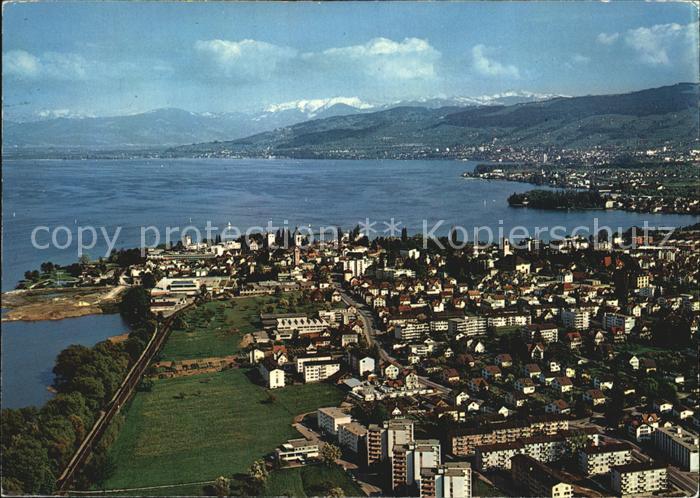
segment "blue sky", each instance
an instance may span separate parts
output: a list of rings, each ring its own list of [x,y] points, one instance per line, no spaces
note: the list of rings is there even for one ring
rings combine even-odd
[[[351,96],[374,103],[441,96],[473,96],[515,91],[577,95],[621,92],[687,81],[698,81],[698,9],[690,3],[568,2],[279,3],[21,3],[3,5],[3,86],[5,119],[70,115],[110,115],[139,112],[161,107],[177,107],[199,112],[249,111],[292,100]]]

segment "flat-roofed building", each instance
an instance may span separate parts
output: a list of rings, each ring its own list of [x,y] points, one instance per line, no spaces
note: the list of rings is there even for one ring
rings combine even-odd
[[[352,422],[352,417],[341,409],[336,407],[325,407],[317,409],[317,424],[319,428],[334,436],[338,434],[339,427],[344,424],[348,424]]]
[[[339,426],[338,431],[338,439],[341,446],[349,449],[355,453],[358,453],[361,446],[361,443],[366,436],[368,431],[367,427],[357,422],[351,422]]]
[[[303,461],[309,458],[317,458],[319,455],[319,449],[318,444],[303,438],[289,440],[276,449],[276,455],[279,462]]]
[[[304,363],[304,382],[307,383],[318,382],[328,378],[340,371],[340,362],[335,360],[329,360],[325,361],[313,361]]]
[[[517,455],[512,458],[511,465],[511,473],[513,481],[518,488],[526,492],[528,496],[556,498],[571,498],[573,495],[573,486],[563,478],[559,473],[552,469],[547,465],[527,455]]]
[[[416,440],[410,443],[406,444],[395,445],[391,457],[392,481],[392,490],[407,489],[406,487],[412,486],[420,480],[420,473],[422,468],[429,467],[436,467],[441,463],[440,456],[440,444],[438,440],[431,439],[429,440]]]
[[[668,457],[685,470],[695,472],[699,470],[699,444],[698,434],[685,429],[680,426],[675,425],[670,427],[659,427],[654,433],[654,438],[655,446],[661,450]]]
[[[594,445],[587,446],[578,451],[578,458],[579,468],[587,475],[597,475],[610,473],[610,467],[625,465],[632,462],[632,458],[631,447],[625,443],[610,443],[612,444]]]
[[[611,487],[617,496],[630,496],[649,495],[656,492],[666,490],[668,480],[667,465],[653,462],[642,462],[640,463],[632,463],[621,466],[616,466],[611,468]]]
[[[420,489],[420,498],[471,498],[472,494],[472,474],[470,464],[466,462],[448,462],[433,468],[421,468]]]

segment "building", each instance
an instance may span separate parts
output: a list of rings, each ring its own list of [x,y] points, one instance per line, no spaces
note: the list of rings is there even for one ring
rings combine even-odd
[[[487,328],[487,318],[479,316],[469,315],[462,318],[453,318],[448,321],[448,334],[453,337],[459,334],[461,334],[468,337],[486,334]]]
[[[625,465],[632,462],[632,454],[630,446],[625,443],[610,443],[612,444],[586,446],[578,452],[579,469],[587,475],[596,475],[609,473],[611,467]]]
[[[369,466],[382,461],[384,456],[383,442],[385,438],[385,430],[383,427],[376,424],[370,424],[367,429],[367,433],[365,437],[366,453],[366,457],[365,462],[367,466]]]
[[[432,440],[416,440],[410,443],[406,444],[395,445],[391,457],[392,481],[392,490],[407,489],[420,481],[422,468],[430,468],[439,466],[441,462],[440,455],[440,444],[438,440],[430,439]]]
[[[470,464],[466,462],[448,462],[435,468],[425,468],[421,470],[420,489],[420,498],[471,498],[472,494],[472,476]]]
[[[660,491],[665,491],[667,488],[667,465],[651,462],[636,463],[613,467],[611,469],[611,487],[616,496],[631,496],[648,495]]]
[[[305,317],[277,318],[277,324],[276,322],[277,335],[279,339],[292,339],[294,334],[304,335],[322,332],[324,330],[329,327],[329,323],[319,318],[310,318],[303,316]]]
[[[573,494],[573,487],[557,472],[552,469],[547,465],[527,455],[516,455],[511,460],[511,474],[514,484],[519,488],[527,492],[527,496],[540,497],[563,498],[572,498]]]
[[[267,388],[272,389],[285,387],[285,375],[284,370],[281,369],[273,358],[268,358],[259,363],[259,371]]]
[[[396,339],[403,342],[419,341],[430,332],[430,326],[428,322],[410,321],[404,324],[398,324],[395,326],[394,333]]]
[[[525,340],[530,343],[537,342],[550,343],[557,342],[559,337],[557,325],[546,323],[544,324],[531,324],[522,329],[522,334]]]
[[[605,312],[603,316],[603,326],[606,330],[610,330],[616,328],[623,330],[628,335],[635,326],[635,319],[634,317],[621,314],[617,313],[609,313]]]
[[[304,373],[304,364],[308,362],[327,361],[332,360],[332,357],[329,355],[310,355],[308,356],[297,356],[295,360],[296,369],[297,373],[302,374]]]
[[[486,425],[478,428],[458,429],[451,432],[448,439],[451,445],[452,454],[459,457],[473,455],[476,447],[482,445],[510,442],[536,435],[553,435],[569,429],[569,422],[566,417],[558,415],[531,416],[528,420],[513,420],[491,425]]]
[[[579,330],[585,330],[589,328],[590,322],[590,317],[588,311],[577,309],[572,310],[563,310],[560,312],[562,323],[568,328]]]
[[[317,458],[319,455],[319,449],[318,444],[303,438],[289,440],[276,449],[277,460],[281,463],[294,461],[303,462],[309,458]]]
[[[561,431],[555,435],[540,435],[519,439],[514,441],[477,446],[475,450],[475,467],[480,470],[503,469],[510,469],[512,457],[520,454],[529,456],[540,462],[553,462],[572,454],[575,450],[577,442],[583,437],[592,442],[597,442],[598,437],[595,428],[588,428],[568,431]]]
[[[395,445],[407,444],[414,441],[414,424],[412,420],[408,419],[400,419],[398,418],[385,421],[383,425],[384,429],[384,435],[382,444],[383,448],[383,460],[393,454],[393,449]]]
[[[661,450],[668,457],[685,470],[693,472],[698,472],[699,468],[699,463],[698,434],[685,429],[679,426],[672,426],[670,427],[658,427],[654,433],[654,438],[655,446]]]
[[[329,360],[325,361],[312,361],[304,363],[304,382],[307,383],[318,382],[328,378],[340,371],[340,362],[333,360]]]
[[[363,440],[365,440],[368,430],[365,426],[357,422],[350,422],[339,426],[338,431],[338,441],[341,446],[349,449],[355,453],[359,453]]]
[[[352,417],[337,407],[325,407],[317,409],[317,424],[320,429],[335,436],[338,432],[339,427],[344,424],[348,424],[352,422]]]

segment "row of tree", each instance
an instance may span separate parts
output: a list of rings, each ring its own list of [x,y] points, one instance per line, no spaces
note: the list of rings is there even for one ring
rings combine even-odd
[[[605,204],[605,201],[598,191],[552,190],[532,190],[524,193],[515,193],[508,197],[508,201],[509,205],[514,206],[526,205],[530,207],[544,209],[580,209],[603,208]]]

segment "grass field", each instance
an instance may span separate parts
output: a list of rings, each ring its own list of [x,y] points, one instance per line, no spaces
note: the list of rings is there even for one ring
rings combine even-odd
[[[474,477],[472,481],[472,496],[477,497],[499,497],[504,496],[504,493],[500,491],[496,488],[492,486],[478,478]]]
[[[152,392],[139,392],[129,407],[124,425],[110,452],[116,463],[116,472],[105,484],[105,489],[126,488],[202,481],[239,472],[245,472],[254,459],[261,457],[289,438],[298,437],[298,433],[290,425],[294,416],[323,406],[338,405],[343,395],[334,385],[316,384],[291,386],[275,391],[276,402],[267,404],[268,391],[250,382],[243,370],[234,369],[212,374],[156,381]]]
[[[223,301],[214,301],[206,303],[188,311],[182,317],[187,326],[182,329],[174,329],[160,356],[161,360],[167,361],[198,358],[217,357],[239,353],[239,344],[244,335],[261,329],[259,318],[260,312],[297,312],[314,313],[323,306],[315,303],[297,304],[295,300],[299,293],[286,293],[280,296],[256,296]]]
[[[266,485],[265,494],[269,496],[291,496],[295,497],[320,496],[327,495],[329,482],[334,486],[340,486],[344,491],[346,496],[365,496],[362,491],[340,467],[328,467],[321,465],[315,465],[288,469],[278,470],[271,473]]]

